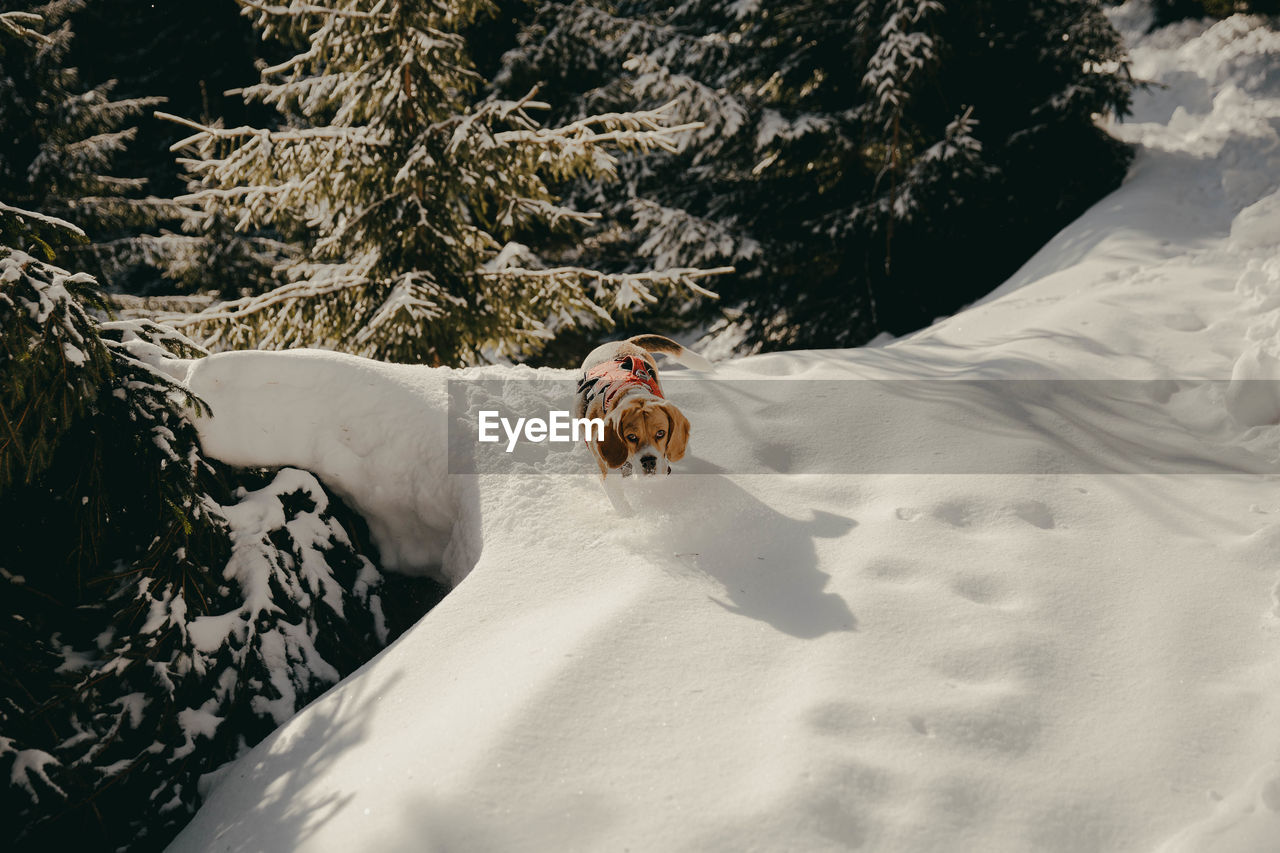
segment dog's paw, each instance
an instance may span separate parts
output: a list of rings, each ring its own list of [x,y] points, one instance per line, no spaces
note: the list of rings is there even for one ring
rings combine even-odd
[[[622,492],[620,483],[616,479],[606,478],[603,483],[605,492],[613,508],[618,515],[624,517],[631,517],[635,513],[626,497]]]

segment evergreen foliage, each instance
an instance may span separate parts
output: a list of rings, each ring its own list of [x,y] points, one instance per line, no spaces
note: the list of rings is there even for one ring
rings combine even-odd
[[[199,204],[176,203],[181,233],[166,231],[155,241],[162,275],[176,292],[187,294],[214,294],[221,300],[227,301],[250,297],[271,291],[283,283],[277,269],[302,258],[301,246],[281,239],[273,230],[251,227],[239,227],[235,208],[214,193],[200,197]],[[188,199],[207,188],[198,176],[188,174]],[[212,127],[220,127],[220,121],[211,123]]]
[[[71,425],[86,413],[92,400],[111,375],[111,358],[82,304],[98,300],[92,278],[84,274],[69,275],[20,253],[8,253],[0,262],[0,282],[4,287],[0,305],[5,321],[0,328],[0,356],[13,370],[5,375],[11,380],[0,386],[0,415],[4,422],[3,454],[0,458],[0,493],[17,484],[28,485],[38,480],[52,465],[55,449]]]
[[[204,410],[174,379],[169,353],[193,354],[182,337],[146,321],[100,322],[85,306],[98,303],[90,276],[73,275],[18,251],[0,248],[0,413],[6,433],[0,442],[0,511],[6,519],[6,545],[0,563],[0,761],[0,812],[8,816],[1,838],[6,849],[159,849],[195,810],[198,777],[235,757],[384,645],[389,635],[380,602],[381,576],[354,543],[336,505],[312,475],[291,469],[244,476],[216,466],[202,457],[191,418]]]
[[[275,111],[227,92],[257,81],[255,62],[261,49],[270,55],[270,45],[263,45],[233,0],[193,3],[188,0],[155,0],[141,5],[132,0],[90,0],[70,19],[77,33],[68,59],[93,83],[117,80],[114,91],[125,97],[161,97],[168,112],[197,117],[206,124],[270,122]],[[281,283],[272,270],[294,250],[271,232],[241,231],[220,205],[211,204],[207,210],[171,203],[157,235],[155,226],[135,228],[145,246],[149,273],[125,283],[133,293],[211,293],[227,299],[264,292]],[[138,134],[118,159],[121,169],[145,177],[150,191],[170,197],[200,189],[199,181],[176,164],[170,145],[187,135],[187,129],[148,113],[138,117]]]
[[[83,8],[85,0],[51,0],[45,3],[20,2],[6,15],[10,25],[0,28],[0,128],[0,197],[11,205],[73,222],[89,236],[86,242],[68,239],[53,248],[70,264],[114,285],[125,285],[151,253],[148,239],[136,236],[142,228],[154,226],[169,208],[160,200],[144,196],[145,180],[116,175],[115,162],[137,132],[128,123],[160,102],[158,97],[113,98],[113,79],[91,87],[82,84],[78,71],[66,63],[73,40],[71,16]]]
[[[109,101],[106,86],[76,94],[76,74],[58,66],[70,35],[65,16],[77,3],[57,3],[37,9],[0,12],[4,70],[21,70],[0,80],[6,122],[24,113],[51,123],[15,132],[0,160],[11,196],[0,202],[0,513],[5,519],[5,548],[0,553],[0,781],[0,846],[7,850],[159,850],[187,820],[199,802],[198,779],[242,753],[320,693],[354,670],[441,596],[434,586],[398,579],[391,625],[381,609],[383,579],[370,558],[359,520],[304,471],[235,472],[202,456],[193,419],[210,413],[176,378],[201,350],[182,335],[148,320],[109,321],[94,277],[53,266],[54,256],[102,258],[108,254],[77,255],[85,233],[59,216],[27,209],[32,203],[101,224],[120,200],[109,192],[138,187],[102,174],[130,133],[111,131],[75,141],[86,129],[121,118],[140,105]],[[20,181],[24,154],[30,154],[26,185]],[[61,21],[53,35],[46,32],[48,20]]]
[[[832,0],[822,3],[697,0],[676,4],[575,0],[538,5],[495,81],[505,95],[540,82],[548,101],[567,105],[560,119],[629,103],[676,103],[680,120],[706,123],[671,156],[624,160],[617,189],[579,183],[568,198],[600,205],[606,214],[599,237],[622,270],[635,263],[734,264],[739,274],[718,284],[725,303],[745,310],[742,321],[754,343],[770,347],[857,344],[881,330],[908,332],[990,290],[1045,240],[1122,179],[1129,151],[1095,126],[1095,115],[1126,110],[1130,85],[1120,40],[1094,0],[950,3],[939,0]]]
[[[6,520],[6,546],[0,560],[0,774],[0,813],[6,817],[0,836],[5,849],[160,849],[196,809],[199,777],[238,755],[385,645],[389,631],[380,604],[381,575],[350,538],[329,495],[312,475],[294,469],[234,476],[255,486],[230,489],[231,472],[202,457],[192,418],[209,412],[176,381],[173,357],[199,354],[187,339],[150,321],[102,321],[103,302],[91,275],[67,272],[14,247],[36,244],[46,255],[82,235],[65,221],[0,202],[0,512]],[[40,40],[38,16],[6,13],[0,19],[7,35]]]
[[[257,59],[275,62],[286,57],[263,52],[271,46],[262,42],[234,0],[192,3],[187,0],[87,0],[69,19],[75,35],[65,62],[77,68],[84,84],[91,86],[114,80],[113,94],[123,98],[163,97],[165,111],[212,120],[219,117],[232,125],[268,120],[273,112],[248,104],[233,90],[258,81]],[[168,147],[187,134],[185,129],[157,118],[149,111],[137,118],[137,135],[116,160],[125,173],[145,177],[152,192],[169,197],[185,192],[187,182]]]
[[[547,106],[528,97],[475,99],[483,81],[473,67],[461,32],[490,10],[485,0],[434,2],[339,0],[322,8],[304,0],[273,6],[246,2],[264,35],[304,45],[299,54],[263,71],[263,82],[246,90],[246,96],[274,107],[280,114],[280,129],[220,128],[188,122],[197,132],[185,142],[195,156],[186,162],[203,186],[184,200],[210,212],[219,207],[233,214],[238,228],[271,227],[304,250],[283,265],[289,283],[264,295],[231,301],[193,318],[170,318],[209,345],[274,348],[315,345],[386,359],[449,365],[528,355],[563,327],[604,326],[680,286],[705,294],[692,280],[701,271],[689,268],[607,275],[572,264],[547,266],[528,245],[558,229],[590,222],[595,216],[558,203],[547,181],[608,178],[617,164],[607,147],[673,150],[683,127],[670,127],[663,109],[589,116],[558,128],[543,128],[530,114]]]

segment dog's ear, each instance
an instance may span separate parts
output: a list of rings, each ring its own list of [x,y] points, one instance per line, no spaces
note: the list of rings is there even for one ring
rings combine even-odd
[[[606,418],[603,433],[603,441],[597,444],[602,457],[610,468],[620,468],[628,459],[628,448],[618,429],[619,418],[615,416]]]
[[[673,405],[664,403],[664,407],[670,422],[670,432],[668,440],[666,456],[669,461],[679,461],[684,457],[691,429],[690,421]]]

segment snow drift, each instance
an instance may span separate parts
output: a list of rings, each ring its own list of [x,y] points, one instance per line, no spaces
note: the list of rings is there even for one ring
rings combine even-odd
[[[208,455],[240,467],[288,465],[320,473],[324,481],[362,510],[387,567],[409,571],[441,566],[446,577],[457,581],[469,570],[479,552],[475,482],[450,476],[445,446],[441,439],[446,430],[447,398],[443,372],[323,352],[301,350],[287,353],[231,352],[191,363],[185,382],[202,398],[219,401],[217,416],[201,424],[201,441]]]
[[[1270,380],[1280,379],[1280,36],[1248,18],[1178,25],[1143,37],[1140,10],[1129,3],[1114,14],[1130,35],[1137,76],[1167,85],[1140,96],[1135,117],[1114,130],[1142,146],[1126,184],[1062,233],[987,301],[912,337],[878,349],[764,355],[721,364],[714,382],[910,378],[1127,380],[1150,418],[1128,432],[1173,455],[1193,436],[1199,474],[1133,467],[1125,474],[1064,470],[1054,462],[1061,430],[1089,431],[1064,410],[1059,425],[1000,420],[1019,474],[802,473],[806,449],[775,440],[807,412],[794,406],[698,408],[703,383],[673,377],[668,395],[695,415],[690,458],[681,475],[629,488],[636,516],[619,521],[592,476],[451,475],[446,449],[448,378],[564,380],[571,372],[492,368],[462,374],[316,353],[219,355],[190,364],[189,383],[216,414],[201,426],[208,452],[235,464],[286,464],[314,471],[367,516],[388,565],[447,574],[458,587],[400,641],[222,773],[174,850],[999,850],[1273,851],[1280,836],[1280,487],[1264,470],[1280,461],[1280,401]],[[896,425],[866,419],[846,442],[855,458],[863,438],[893,444]],[[717,474],[713,459],[760,458],[778,473]],[[1095,445],[1123,461],[1125,446]]]

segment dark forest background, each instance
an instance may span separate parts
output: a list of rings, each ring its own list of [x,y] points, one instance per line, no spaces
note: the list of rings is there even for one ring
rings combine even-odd
[[[1052,235],[1121,181],[1130,153],[1096,126],[1098,115],[1125,113],[1130,85],[1120,42],[1093,0],[1029,2],[804,2],[774,4],[505,1],[484,9],[460,28],[481,84],[475,94],[518,99],[533,89],[551,108],[537,119],[550,127],[595,114],[676,105],[676,120],[705,124],[680,140],[678,151],[625,152],[612,182],[592,176],[551,179],[551,188],[570,205],[603,217],[567,236],[535,226],[522,232],[546,266],[566,263],[615,274],[666,268],[734,268],[734,272],[701,281],[718,299],[676,288],[601,322],[565,323],[515,357],[565,365],[587,340],[643,328],[671,332],[732,327],[747,350],[857,345],[884,331],[900,336],[991,291]],[[110,175],[146,182],[116,190],[136,203],[109,216],[80,216],[94,245],[69,252],[111,292],[149,296],[186,293],[226,299],[266,292],[286,279],[276,266],[301,239],[279,226],[201,218],[171,202],[193,188],[169,147],[191,129],[153,116],[157,110],[224,127],[278,127],[296,118],[239,94],[259,81],[259,69],[294,54],[301,36],[267,38],[234,2],[92,0],[62,4],[72,37],[61,66],[77,69],[79,86],[143,105],[116,123],[137,133],[111,157]],[[32,158],[10,145],[0,156],[9,165],[0,196],[73,219],[76,202],[31,186],[21,167]],[[433,353],[408,351],[407,359],[435,361]],[[187,241],[136,238],[186,234]]]

